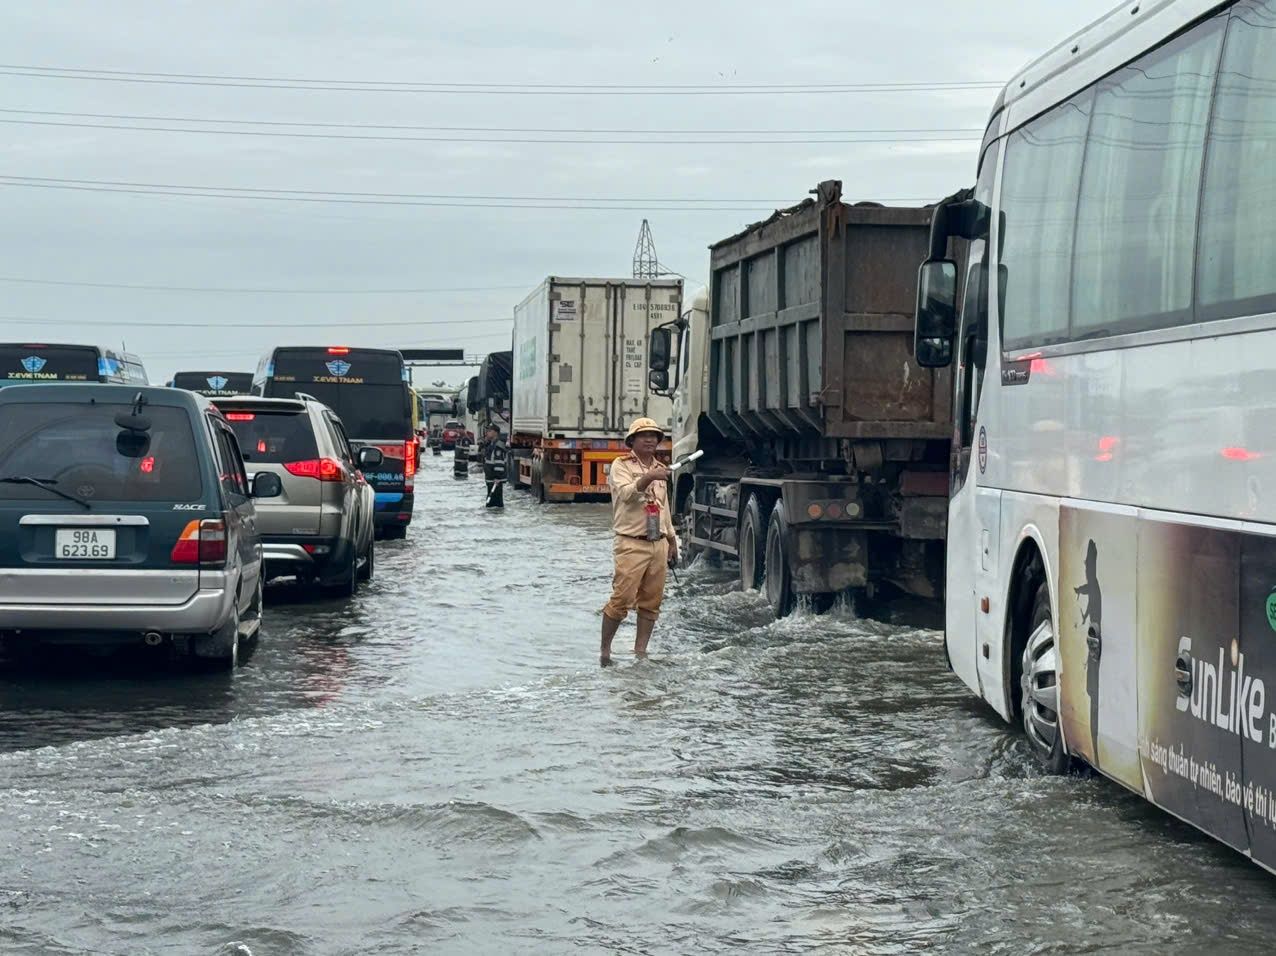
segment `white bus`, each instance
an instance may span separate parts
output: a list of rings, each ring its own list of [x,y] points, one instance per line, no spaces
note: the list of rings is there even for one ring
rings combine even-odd
[[[954,673],[1008,721],[1022,722],[1032,749],[1053,772],[1080,760],[1271,869],[1276,869],[1276,0],[1131,0],[1060,45],[1016,76],[995,103],[981,151],[974,197],[956,196],[940,209],[919,285],[916,352],[923,366],[955,365],[954,435],[948,520],[946,650]],[[966,276],[941,257],[949,235],[972,240]]]

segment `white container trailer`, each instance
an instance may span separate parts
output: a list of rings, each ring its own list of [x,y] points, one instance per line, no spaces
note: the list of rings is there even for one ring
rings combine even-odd
[[[623,437],[632,419],[650,417],[668,431],[673,411],[670,399],[652,393],[648,387],[648,341],[652,329],[676,321],[681,314],[683,289],[680,279],[582,278],[547,277],[515,310],[512,367],[512,449],[516,459],[510,472],[519,486],[530,486],[540,500],[573,500],[579,496],[607,494],[607,471],[612,460],[625,452]]]

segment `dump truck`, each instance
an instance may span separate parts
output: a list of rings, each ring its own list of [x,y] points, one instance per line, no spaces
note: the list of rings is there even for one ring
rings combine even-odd
[[[762,589],[778,617],[805,601],[819,608],[843,594],[873,594],[887,586],[924,598],[942,597],[949,447],[952,427],[950,373],[923,369],[912,358],[917,265],[927,255],[932,209],[843,203],[840,182],[827,181],[809,199],[712,246],[710,285],[677,320],[654,331],[648,353],[652,392],[673,397],[675,457],[702,450],[700,461],[676,472],[672,498],[687,551],[736,560],[743,589]]]
[[[571,501],[609,494],[607,478],[611,462],[628,451],[622,439],[632,419],[648,416],[669,429],[671,399],[648,391],[647,344],[652,330],[678,318],[682,307],[681,279],[569,278],[549,276],[515,309],[512,360],[511,480],[515,487],[529,488],[539,501]],[[668,441],[657,454],[668,460]]]

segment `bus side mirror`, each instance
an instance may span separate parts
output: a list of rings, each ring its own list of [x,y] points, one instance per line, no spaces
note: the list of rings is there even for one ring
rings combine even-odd
[[[669,328],[663,326],[652,330],[650,334],[648,363],[649,369],[653,372],[667,373],[669,368],[672,349],[672,337]],[[665,380],[665,385],[660,387],[667,387],[667,374]]]
[[[957,272],[955,262],[944,260],[928,260],[920,267],[915,322],[915,356],[919,365],[925,368],[941,368],[951,364],[953,355],[953,342],[956,330],[956,306]]]
[[[662,394],[668,391],[669,383],[669,376],[667,370],[660,370],[654,369],[649,372],[649,386],[651,391],[658,394]]]

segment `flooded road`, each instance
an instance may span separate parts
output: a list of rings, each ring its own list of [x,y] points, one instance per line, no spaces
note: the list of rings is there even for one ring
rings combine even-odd
[[[606,506],[538,506],[513,493],[503,514],[481,509],[482,481],[452,479],[450,457],[426,459],[409,539],[379,544],[376,580],[350,605],[302,602],[277,589],[257,654],[232,677],[160,669],[8,672],[0,676],[0,953],[218,954],[687,952],[996,953],[1264,951],[1276,930],[1276,882],[1254,866],[1101,779],[1041,777],[1017,734],[993,719],[946,670],[937,631],[857,620],[849,611],[772,622],[761,597],[736,591],[732,572],[695,567],[674,584],[647,663],[630,662],[632,623],[617,638],[619,667],[597,668],[598,613],[610,578]]]

